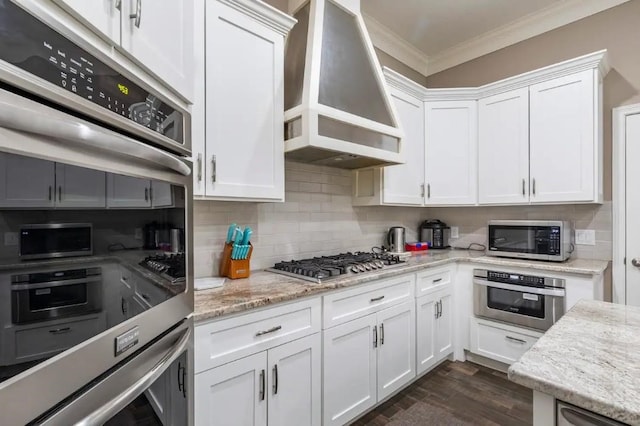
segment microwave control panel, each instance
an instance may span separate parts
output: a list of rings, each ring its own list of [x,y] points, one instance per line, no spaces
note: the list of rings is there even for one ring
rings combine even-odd
[[[184,117],[183,113],[164,102],[158,96],[139,86],[109,66],[99,60],[39,20],[8,0],[0,0],[0,59],[105,109],[184,145]]]
[[[543,277],[533,276],[513,273],[492,271],[487,271],[487,281],[506,283],[520,285],[532,286],[545,287],[545,278]]]

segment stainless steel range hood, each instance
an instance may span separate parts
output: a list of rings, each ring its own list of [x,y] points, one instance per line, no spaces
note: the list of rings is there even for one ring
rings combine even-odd
[[[351,169],[380,165],[400,164],[404,162],[401,130],[380,66],[360,13],[360,0],[290,0],[290,10],[298,22],[289,35],[285,51],[285,150],[287,158],[297,161]]]

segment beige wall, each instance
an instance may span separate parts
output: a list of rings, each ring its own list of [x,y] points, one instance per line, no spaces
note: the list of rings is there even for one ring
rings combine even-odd
[[[611,70],[604,80],[604,163],[605,167],[604,190],[605,200],[611,200],[611,141],[612,137],[611,122],[611,111],[613,107],[640,102],[640,0],[633,0],[619,6],[468,62],[428,77],[427,88],[478,86],[602,49],[608,49]]]

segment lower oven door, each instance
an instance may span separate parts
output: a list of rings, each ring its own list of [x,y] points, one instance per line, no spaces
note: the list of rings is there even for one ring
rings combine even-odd
[[[190,404],[193,387],[192,380],[193,372],[188,351],[193,346],[192,319],[184,322],[106,373],[61,403],[30,423],[28,425],[84,425],[133,426],[142,424],[152,426],[191,424],[190,413]]]
[[[480,279],[474,279],[474,314],[477,316],[543,331],[548,330],[564,313],[564,306],[565,290],[561,288],[544,288],[523,286],[489,281]]]

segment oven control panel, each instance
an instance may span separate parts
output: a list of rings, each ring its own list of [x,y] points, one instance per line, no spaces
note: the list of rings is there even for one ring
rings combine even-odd
[[[111,112],[165,136],[184,145],[184,117],[183,113],[164,102],[157,95],[142,88],[111,67],[102,62],[39,20],[8,0],[0,0],[0,59],[49,82],[76,96],[83,98]]]
[[[538,286],[542,287],[545,286],[545,278],[543,277],[533,276],[513,273],[492,271],[487,271],[487,281],[515,284],[517,285]]]

